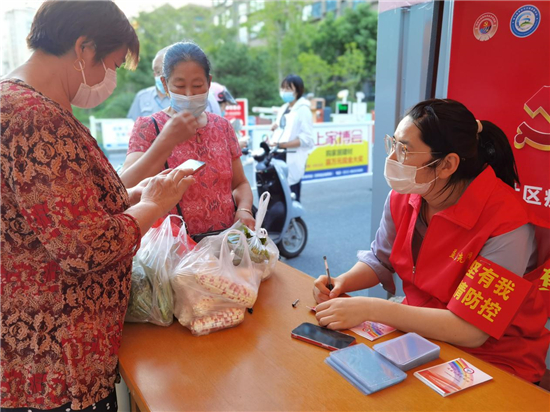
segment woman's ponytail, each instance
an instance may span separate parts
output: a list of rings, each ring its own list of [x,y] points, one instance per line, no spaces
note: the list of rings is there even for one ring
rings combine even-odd
[[[478,152],[479,158],[483,164],[488,164],[493,168],[497,177],[513,188],[515,183],[519,183],[517,168],[511,147],[507,138],[503,131],[497,126],[491,122],[486,120],[480,121],[482,130],[478,135]]]
[[[449,99],[430,99],[417,104],[407,113],[421,133],[421,140],[430,147],[433,159],[442,159],[450,153],[456,153],[460,159],[457,169],[450,177],[442,191],[450,187],[455,188],[460,183],[472,181],[484,171],[488,164],[492,167],[497,177],[513,188],[519,181],[516,165],[511,147],[505,133],[497,126],[489,121],[479,121],[462,103]],[[437,163],[433,163],[430,168],[437,169]]]

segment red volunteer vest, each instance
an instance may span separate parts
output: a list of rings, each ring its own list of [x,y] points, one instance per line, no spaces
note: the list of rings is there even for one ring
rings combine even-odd
[[[545,358],[550,340],[550,332],[544,328],[548,317],[543,296],[535,284],[483,258],[478,255],[488,239],[514,230],[530,221],[529,214],[523,202],[510,187],[497,178],[492,168],[488,166],[469,186],[457,204],[434,215],[428,228],[415,264],[412,251],[412,239],[422,200],[420,195],[403,195],[392,191],[390,205],[392,219],[396,228],[396,237],[390,257],[391,264],[402,281],[407,304],[422,307],[445,308],[491,335],[480,348],[460,348],[527,380],[533,382],[540,380],[546,368]]]

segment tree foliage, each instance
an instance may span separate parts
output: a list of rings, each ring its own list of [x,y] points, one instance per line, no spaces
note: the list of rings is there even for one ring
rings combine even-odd
[[[344,54],[338,57],[334,69],[334,74],[340,77],[340,84],[349,90],[351,96],[355,96],[356,89],[360,84],[362,78],[365,72],[365,58],[362,52],[357,47],[357,43],[353,42],[345,46],[346,50]]]
[[[303,9],[308,3],[304,1],[297,0],[293,1],[266,1],[264,8],[256,12],[250,16],[248,24],[249,29],[253,28],[256,23],[264,23],[258,37],[264,39],[264,46],[269,54],[271,63],[276,71],[276,76],[277,82],[279,85],[287,74],[297,70],[296,59],[300,52],[310,44],[314,29],[312,25],[304,24],[302,17]]]
[[[332,79],[322,91],[329,101],[334,99],[336,92],[341,89],[346,88],[350,89],[350,95],[367,82],[373,82],[375,77],[377,25],[378,15],[368,4],[360,4],[354,9],[346,9],[343,15],[336,18],[330,14],[318,24],[316,33],[311,43],[312,51],[332,66]],[[359,53],[363,56],[364,66],[360,62]],[[347,71],[353,69],[353,73]]]
[[[226,86],[233,96],[247,98],[249,102],[249,107],[278,105],[280,104],[277,84],[273,72],[270,68],[270,61],[269,56],[266,50],[262,48],[252,49],[241,43],[229,42],[216,48],[211,54],[211,58],[213,69],[213,80]]]
[[[324,86],[328,84],[333,72],[333,67],[318,55],[311,52],[303,52],[298,55],[299,71],[306,85],[308,85],[308,90],[314,94],[321,90]]]

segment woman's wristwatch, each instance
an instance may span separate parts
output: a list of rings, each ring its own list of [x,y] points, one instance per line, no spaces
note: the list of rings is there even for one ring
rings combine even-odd
[[[249,213],[252,217],[253,215],[253,214],[251,210],[249,209],[243,208],[239,208],[235,211],[237,212],[242,211]]]

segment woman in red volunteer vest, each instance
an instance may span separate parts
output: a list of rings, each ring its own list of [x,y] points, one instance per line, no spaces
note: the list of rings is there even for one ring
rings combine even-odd
[[[359,251],[357,264],[347,272],[333,279],[333,288],[329,291],[326,275],[315,280],[314,295],[318,303],[316,316],[320,325],[333,329],[347,329],[368,320],[389,325],[406,332],[415,332],[425,337],[448,342],[531,382],[539,382],[545,370],[545,358],[550,340],[550,333],[544,328],[548,316],[543,298],[534,284],[525,278],[538,269],[542,260],[537,254],[536,232],[524,203],[514,190],[514,183],[519,181],[511,148],[503,131],[490,121],[480,121],[461,103],[451,100],[434,99],[418,103],[399,124],[393,137],[386,135],[385,142],[388,155],[385,167],[385,177],[392,190],[387,198],[380,227],[369,251]],[[395,292],[393,272],[401,278],[406,298],[403,304],[370,297],[338,298],[341,294],[382,284],[391,294]]]

